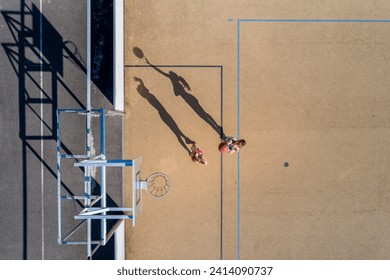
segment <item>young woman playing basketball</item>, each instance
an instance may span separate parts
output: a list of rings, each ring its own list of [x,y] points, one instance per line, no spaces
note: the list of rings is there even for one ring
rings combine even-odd
[[[202,164],[207,165],[207,161],[203,154],[203,152],[199,149],[197,148],[195,142],[191,147],[191,153],[190,155],[193,162]]]
[[[239,152],[239,151],[242,147],[246,145],[246,141],[243,139],[236,140],[235,138],[231,137],[227,137],[219,144],[218,148],[221,153],[226,153],[231,154]]]

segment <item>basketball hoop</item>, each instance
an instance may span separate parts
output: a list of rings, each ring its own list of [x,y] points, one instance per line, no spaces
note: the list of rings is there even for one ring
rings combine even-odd
[[[147,178],[146,183],[146,188],[149,193],[153,196],[157,198],[159,198],[163,197],[167,195],[171,189],[171,185],[169,179],[165,174],[158,172],[152,174]]]

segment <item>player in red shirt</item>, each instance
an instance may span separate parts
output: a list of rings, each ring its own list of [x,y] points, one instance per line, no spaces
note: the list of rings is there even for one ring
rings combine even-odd
[[[207,161],[202,151],[196,147],[196,146],[195,142],[191,147],[191,158],[193,162],[202,164],[207,165]]]

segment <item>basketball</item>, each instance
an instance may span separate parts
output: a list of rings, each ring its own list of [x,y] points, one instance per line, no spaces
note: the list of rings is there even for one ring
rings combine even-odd
[[[222,153],[228,153],[229,150],[228,145],[228,144],[224,142],[221,142],[218,147],[218,150]]]

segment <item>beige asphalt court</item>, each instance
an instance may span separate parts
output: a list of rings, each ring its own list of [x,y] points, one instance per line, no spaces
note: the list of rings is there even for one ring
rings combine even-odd
[[[269,1],[219,0],[205,1],[173,0],[126,0],[125,6],[125,158],[143,155],[143,178],[158,171],[168,175],[172,183],[172,191],[162,200],[143,193],[143,210],[135,228],[126,223],[126,259],[287,259],[388,259],[390,255],[389,228],[390,214],[389,155],[390,133],[389,94],[390,22],[368,22],[362,20],[389,19],[390,5],[389,1]],[[197,99],[201,108],[223,127],[226,134],[244,138],[248,142],[239,155],[221,156],[218,150],[219,135],[209,123],[181,97],[175,95],[170,73],[185,80],[192,89],[186,91]],[[194,164],[178,139],[178,133],[196,142],[208,159],[208,166]],[[134,54],[134,47],[140,48],[145,56],[159,71]],[[127,189],[130,181],[127,173]]]

